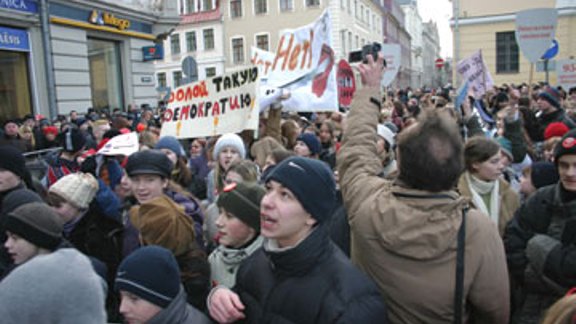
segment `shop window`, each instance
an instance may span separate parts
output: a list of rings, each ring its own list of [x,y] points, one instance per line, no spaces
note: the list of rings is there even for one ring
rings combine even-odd
[[[124,103],[122,81],[122,71],[120,55],[120,44],[116,42],[91,38],[88,38],[88,56],[90,72],[92,103],[93,107],[98,110],[103,108],[107,108],[111,109],[124,107]]]
[[[28,53],[7,51],[0,51],[0,120],[4,121],[11,118],[21,117],[32,112],[31,105],[28,66]]]

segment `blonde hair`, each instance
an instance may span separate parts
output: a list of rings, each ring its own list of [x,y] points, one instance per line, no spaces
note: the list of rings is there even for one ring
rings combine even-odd
[[[32,147],[35,148],[35,139],[34,134],[32,128],[26,125],[22,125],[21,127],[20,125],[18,132],[21,138],[22,137],[23,137],[25,133],[29,133],[32,135],[29,141]]]
[[[576,294],[572,294],[564,297],[559,300],[550,307],[547,312],[541,324],[571,324],[575,322],[576,318]]]

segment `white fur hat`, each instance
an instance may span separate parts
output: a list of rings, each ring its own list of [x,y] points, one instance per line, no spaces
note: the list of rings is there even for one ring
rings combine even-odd
[[[389,128],[384,125],[378,123],[377,128],[377,135],[381,137],[392,147],[395,145],[395,135]]]
[[[61,178],[49,188],[49,193],[53,193],[59,196],[76,207],[82,209],[87,209],[90,203],[94,198],[99,187],[98,181],[91,174],[79,172],[80,173],[75,173],[69,174]]]

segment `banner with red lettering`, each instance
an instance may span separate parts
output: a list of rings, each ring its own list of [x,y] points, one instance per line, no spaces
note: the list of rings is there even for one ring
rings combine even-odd
[[[289,99],[283,102],[283,111],[338,111],[338,93],[337,89],[335,55],[332,48],[331,33],[331,24],[329,11],[325,10],[319,18],[311,24],[295,29],[284,32],[280,37],[276,52],[271,54],[253,48],[251,62],[260,67],[263,74],[261,94],[262,109],[266,108],[265,104],[270,104],[269,96],[278,96],[279,88],[289,91],[291,95]]]
[[[558,85],[562,86],[562,88],[568,90],[576,86],[576,60],[572,59],[566,59],[564,60],[557,60],[556,64],[557,80]]]
[[[218,135],[231,132],[235,133],[246,129],[257,130],[258,122],[259,106],[257,96],[259,85],[258,67],[251,67],[242,70],[225,74],[179,87],[171,92],[166,111],[163,115],[162,122],[161,136],[170,135],[180,139]]]

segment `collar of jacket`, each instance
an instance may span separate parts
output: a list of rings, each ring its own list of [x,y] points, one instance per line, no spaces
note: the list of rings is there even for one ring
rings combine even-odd
[[[302,276],[310,271],[325,258],[329,255],[330,249],[333,248],[329,239],[326,225],[321,223],[301,242],[295,247],[277,252],[264,249],[265,254],[268,256],[273,270],[277,275],[287,277]]]
[[[214,252],[220,255],[220,257],[224,264],[233,266],[241,263],[245,258],[253,253],[257,249],[262,246],[263,238],[262,236],[259,236],[254,240],[247,246],[243,248],[238,249],[230,248],[220,245]]]
[[[157,314],[147,323],[150,324],[173,323],[183,323],[186,316],[186,297],[185,292],[183,287],[181,286],[178,294],[172,301],[169,305]]]

